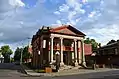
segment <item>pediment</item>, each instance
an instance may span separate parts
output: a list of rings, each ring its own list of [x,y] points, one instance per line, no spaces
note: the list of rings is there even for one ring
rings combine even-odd
[[[81,36],[85,36],[85,34],[84,34],[75,28],[69,25],[67,27],[66,25],[64,26],[58,27],[51,30],[51,32],[64,34],[75,35]]]

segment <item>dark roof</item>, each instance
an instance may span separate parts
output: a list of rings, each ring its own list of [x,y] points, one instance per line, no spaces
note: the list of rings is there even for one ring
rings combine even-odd
[[[107,47],[112,46],[118,43],[119,42],[115,42],[110,44],[102,46],[100,47],[103,48]]]

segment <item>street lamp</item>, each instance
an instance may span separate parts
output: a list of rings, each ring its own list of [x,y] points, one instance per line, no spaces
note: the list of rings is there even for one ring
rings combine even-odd
[[[23,49],[21,51],[20,63],[21,64],[22,64],[23,56],[23,54],[24,46],[22,42]],[[21,21],[20,23],[22,27],[23,23],[23,22]],[[32,38],[28,38],[26,39],[30,39]]]
[[[21,65],[22,63],[23,56],[22,58],[24,46],[22,42],[23,48],[21,52],[20,63]],[[20,21],[20,25],[22,26],[23,25],[23,21]]]

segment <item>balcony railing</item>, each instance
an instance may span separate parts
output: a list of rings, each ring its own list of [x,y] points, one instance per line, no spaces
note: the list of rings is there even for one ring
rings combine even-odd
[[[74,51],[74,47],[68,46],[63,46],[63,51]],[[53,50],[60,50],[60,46],[53,46]],[[80,48],[78,48],[78,51],[80,51]],[[50,51],[50,47],[49,45],[49,49]]]

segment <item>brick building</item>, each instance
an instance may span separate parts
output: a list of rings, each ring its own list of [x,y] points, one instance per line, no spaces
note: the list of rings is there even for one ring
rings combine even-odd
[[[38,31],[34,36],[33,34],[32,43],[33,58],[32,62],[33,62],[32,64],[34,68],[42,68],[46,66],[53,65],[56,61],[56,52],[58,52],[60,57],[60,67],[67,66],[77,66],[82,65],[86,66],[85,57],[85,55],[90,55],[92,53],[92,49],[90,44],[84,44],[84,39],[86,35],[72,26],[70,25],[63,25],[55,28],[45,27],[44,26],[40,29]]]

